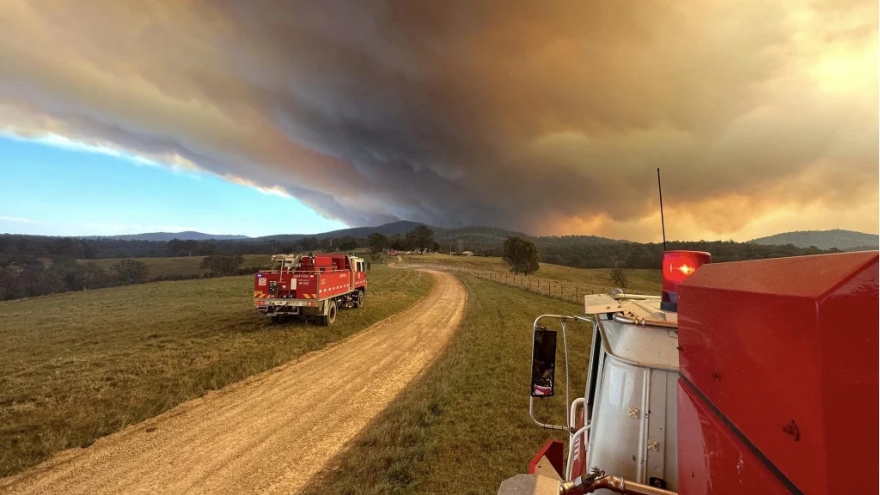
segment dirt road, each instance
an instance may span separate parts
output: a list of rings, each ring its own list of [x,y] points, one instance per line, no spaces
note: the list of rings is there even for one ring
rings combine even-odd
[[[462,318],[467,294],[458,280],[448,273],[430,272],[438,280],[430,294],[412,308],[324,350],[181,405],[157,417],[104,438],[87,448],[65,451],[46,462],[12,478],[0,480],[0,493],[58,493],[73,494],[132,493],[296,493],[413,379],[443,348]],[[381,304],[381,301],[367,299],[366,304]]]

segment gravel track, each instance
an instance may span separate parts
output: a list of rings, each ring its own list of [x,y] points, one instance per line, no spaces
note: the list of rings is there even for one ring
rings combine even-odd
[[[429,295],[411,308],[323,350],[173,408],[166,413],[103,438],[88,448],[68,450],[21,474],[0,480],[0,493],[22,494],[43,493],[85,494],[124,493],[296,493],[405,388],[441,352],[463,317],[467,292],[454,275],[431,271],[437,282]],[[368,298],[366,304],[382,304]]]

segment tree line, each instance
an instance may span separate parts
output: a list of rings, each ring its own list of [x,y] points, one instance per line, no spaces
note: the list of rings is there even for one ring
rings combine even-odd
[[[219,255],[273,254],[310,251],[322,252],[341,251],[350,251],[367,245],[366,239],[356,239],[348,237],[321,239],[314,237],[308,237],[294,241],[264,240],[210,240],[202,241],[173,239],[169,241],[122,240],[114,239],[93,239],[70,237],[55,237],[7,234],[0,234],[0,258],[19,257],[87,259],[206,256]]]
[[[148,264],[138,259],[124,258],[113,263],[109,267],[94,260],[79,260],[69,257],[39,258],[32,256],[0,257],[0,300],[9,300],[72,291],[86,290],[127,285],[166,280],[177,280],[251,274],[264,267],[243,267],[244,259],[243,255],[215,255],[204,256],[199,266],[201,273],[152,275]]]
[[[37,296],[70,291],[93,289],[146,282],[150,276],[146,263],[135,259],[123,259],[106,268],[93,261],[83,263],[72,258],[36,258],[29,255],[12,260],[8,258],[0,260],[0,300],[6,300]]]
[[[259,267],[242,267],[244,254],[270,254],[308,252],[345,252],[367,247],[375,260],[386,248],[401,251],[471,251],[480,256],[504,257],[519,273],[528,273],[540,262],[583,268],[628,268],[660,269],[663,244],[617,241],[591,236],[533,237],[518,235],[499,229],[475,227],[435,231],[422,224],[406,233],[388,236],[376,232],[361,240],[350,237],[327,238],[307,237],[295,240],[220,240],[196,241],[188,240],[154,241],[35,236],[0,234],[0,299],[20,298],[66,291],[98,288],[155,280],[229,275],[255,272]],[[837,249],[799,248],[793,245],[767,245],[729,241],[667,242],[667,249],[685,249],[711,252],[714,262],[784,257],[839,252]],[[203,274],[151,277],[147,266],[136,258],[177,256],[202,257]],[[108,269],[90,261],[106,258],[122,259]]]

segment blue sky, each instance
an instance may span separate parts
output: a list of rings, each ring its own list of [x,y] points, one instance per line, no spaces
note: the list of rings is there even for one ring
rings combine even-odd
[[[0,136],[0,233],[55,235],[109,235],[147,232],[195,230],[215,234],[240,234],[254,236],[287,233],[317,233],[346,227],[342,222],[323,218],[294,198],[265,193],[250,187],[234,184],[215,176],[199,172],[181,171],[121,155],[114,155],[86,149],[77,149],[36,141]],[[283,213],[288,220],[282,224],[275,215],[268,221],[267,212]]]

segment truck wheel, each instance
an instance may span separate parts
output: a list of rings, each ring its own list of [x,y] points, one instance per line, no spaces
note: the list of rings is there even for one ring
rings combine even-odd
[[[354,302],[354,308],[359,308],[363,305],[364,293],[362,290],[358,290],[355,295]]]
[[[327,315],[322,317],[322,322],[323,326],[328,326],[332,324],[335,320],[337,312],[337,306],[335,300],[328,301],[329,307],[327,311]]]

